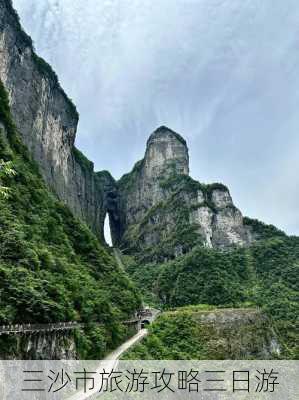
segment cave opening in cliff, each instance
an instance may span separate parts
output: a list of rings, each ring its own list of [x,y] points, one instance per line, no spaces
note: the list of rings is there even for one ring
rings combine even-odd
[[[112,242],[112,238],[110,224],[109,214],[107,212],[106,214],[104,224],[104,238],[106,243],[111,247],[113,246]]]

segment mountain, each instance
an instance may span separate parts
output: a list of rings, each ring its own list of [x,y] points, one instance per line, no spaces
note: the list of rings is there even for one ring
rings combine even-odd
[[[268,317],[268,326],[263,337],[268,344],[278,335],[283,357],[293,358],[298,354],[298,289],[299,237],[290,237],[275,227],[244,216],[234,205],[227,187],[220,183],[204,184],[193,180],[189,175],[189,159],[186,141],[177,133],[162,125],[148,139],[144,158],[135,165],[132,171],[115,183],[114,209],[118,211],[117,229],[113,229],[113,240],[123,251],[127,270],[148,303],[165,310],[176,308],[174,314],[167,314],[152,326],[153,339],[149,338],[145,343],[147,350],[140,345],[130,356],[143,355],[150,358],[157,355],[157,349],[152,348],[153,343],[161,343],[165,357],[171,357],[172,352],[163,338],[164,328],[170,334],[171,326],[176,326],[176,316],[185,315],[184,307],[206,304],[216,306],[220,321],[226,316],[225,308],[234,308],[236,315],[242,315],[247,322],[247,312],[254,316],[252,324],[259,324],[260,314],[252,312],[252,308],[259,306]],[[197,321],[197,315],[190,309],[190,321]],[[201,353],[190,352],[186,357],[202,357]],[[221,330],[221,323],[217,320],[212,325],[217,327]],[[221,357],[234,357],[223,351]],[[233,323],[229,330],[231,335],[235,328]],[[269,339],[272,327],[276,333]],[[182,344],[173,339],[178,348]],[[206,340],[199,336],[198,341]],[[244,306],[249,309],[243,313]]]
[[[134,332],[123,323],[139,310],[143,301],[164,311],[150,329],[150,335],[139,354],[151,357],[161,349],[160,356],[177,357],[165,339],[165,331],[173,338],[173,346],[183,347],[195,328],[200,330],[194,341],[197,354],[191,349],[177,352],[187,358],[208,356],[213,357],[212,353],[199,351],[203,333],[207,350],[210,345],[205,327],[207,321],[200,310],[206,306],[212,331],[223,325],[226,335],[240,336],[252,323],[262,335],[261,341],[254,341],[255,329],[251,330],[244,345],[236,339],[233,353],[227,348],[231,345],[228,340],[218,356],[232,358],[244,356],[257,357],[272,356],[271,343],[275,343],[274,356],[294,358],[298,355],[298,289],[299,237],[290,237],[273,226],[246,217],[235,207],[227,187],[220,183],[204,184],[189,177],[189,157],[187,143],[181,135],[162,125],[151,134],[147,142],[144,158],[136,163],[132,171],[116,181],[108,171],[95,172],[92,163],[74,145],[78,119],[77,109],[60,86],[57,76],[49,65],[35,53],[31,40],[23,30],[10,0],[0,0],[0,289],[0,324],[38,324],[66,322],[78,322],[77,329],[70,335],[41,335],[35,340],[30,336],[0,336],[0,357],[39,358],[60,358],[65,357],[100,358]],[[122,251],[117,263],[106,245],[103,234],[105,217],[108,213],[113,244]],[[176,324],[187,323],[182,336],[176,335]]]
[[[240,245],[249,245],[253,240],[252,230],[245,224],[241,213],[234,205],[228,189],[222,184],[217,183],[206,185],[193,180],[189,175],[189,158],[187,145],[184,139],[177,133],[162,125],[148,139],[144,158],[136,164],[131,173],[125,175],[117,182],[119,193],[119,210],[121,225],[121,237],[114,240],[127,249],[135,248],[145,259],[166,259],[186,253],[198,244],[213,248],[227,248]]]
[[[136,163],[133,170],[114,184],[113,210],[119,217],[111,222],[113,241],[124,251],[124,262],[131,277],[142,292],[146,302],[164,310],[175,310],[158,319],[150,329],[150,337],[127,357],[160,357],[175,357],[175,351],[164,337],[168,333],[173,339],[172,345],[177,348],[178,353],[188,358],[203,358],[199,350],[201,345],[209,347],[209,343],[201,343],[202,338],[190,348],[190,352],[180,353],[183,339],[176,340],[176,326],[189,316],[191,326],[186,326],[186,342],[193,328],[201,332],[205,327],[220,332],[225,329],[225,335],[237,337],[235,323],[240,330],[244,323],[244,331],[252,323],[255,327],[249,336],[247,346],[252,349],[256,336],[260,334],[264,345],[260,343],[259,350],[252,350],[251,357],[262,357],[264,346],[268,348],[263,357],[277,357],[271,351],[271,342],[280,341],[281,357],[298,357],[298,289],[299,237],[289,237],[283,232],[271,225],[243,216],[233,203],[228,188],[221,183],[203,184],[192,179],[189,175],[189,158],[187,144],[183,137],[165,126],[161,126],[151,134],[147,142],[144,158]],[[198,324],[198,311],[191,308],[201,304],[217,307],[217,317],[209,326]],[[226,342],[218,356],[224,358],[247,357],[249,350],[236,350],[233,356],[229,350],[231,346],[236,349],[237,345]],[[232,308],[231,317],[236,322],[231,322],[226,310]],[[248,315],[255,315],[254,319],[248,322]],[[261,324],[265,328],[262,333],[257,326]],[[205,353],[205,357],[214,357],[212,353]],[[261,308],[262,312],[256,312],[256,307]],[[191,307],[186,314],[185,307]],[[238,327],[239,316],[242,323]],[[220,321],[229,321],[225,325]]]

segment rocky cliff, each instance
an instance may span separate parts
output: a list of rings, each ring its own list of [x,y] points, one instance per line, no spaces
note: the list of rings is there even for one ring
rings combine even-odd
[[[18,17],[11,4],[11,0],[0,0],[0,78],[7,90],[14,120],[23,140],[33,157],[37,161],[44,179],[60,200],[67,204],[73,213],[88,224],[101,240],[104,241],[103,233],[105,216],[109,212],[111,230],[114,243],[123,247],[133,249],[138,241],[138,250],[146,251],[158,245],[163,248],[162,258],[184,253],[198,243],[211,247],[224,247],[248,244],[251,239],[248,229],[244,227],[241,213],[233,204],[228,189],[222,185],[203,185],[189,178],[189,161],[188,150],[185,140],[178,134],[165,127],[158,128],[149,138],[144,159],[137,163],[131,173],[124,176],[117,184],[108,172],[95,173],[92,164],[74,145],[78,119],[78,114],[74,105],[61,88],[55,73],[47,63],[35,54],[31,40],[21,28]]]
[[[34,360],[50,360],[73,359],[78,358],[74,334],[70,332],[61,332],[53,331],[51,332],[42,332],[24,335],[2,335],[0,339],[0,357],[4,360],[11,359]]]
[[[180,135],[163,126],[155,131],[148,139],[144,158],[136,164],[131,172],[123,176],[118,183],[119,206],[120,236],[114,237],[114,241],[124,248],[144,255],[150,259],[160,258],[165,259],[185,253],[197,244],[218,248],[226,248],[237,245],[248,245],[252,240],[251,230],[243,222],[242,214],[234,205],[228,189],[224,185],[216,183],[208,185],[202,184],[192,179],[189,175],[189,162],[188,149],[185,141]]]
[[[96,174],[93,171],[93,164],[84,157],[74,146],[78,118],[78,114],[74,105],[61,88],[56,75],[48,64],[34,53],[31,39],[21,29],[18,17],[11,4],[11,0],[0,0],[0,78],[8,92],[13,118],[25,144],[38,164],[45,180],[59,198],[67,204],[74,214],[84,220],[102,239],[104,221],[106,210],[104,210],[104,195]]]

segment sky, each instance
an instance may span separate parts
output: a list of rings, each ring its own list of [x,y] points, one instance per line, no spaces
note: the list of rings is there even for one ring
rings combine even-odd
[[[146,141],[151,132],[162,124],[178,132],[187,140],[190,156],[191,177],[203,182],[222,182],[228,186],[236,206],[246,215],[273,224],[291,234],[299,234],[299,54],[299,4],[298,0],[94,0],[13,0],[25,30],[32,36],[37,52],[53,66],[65,91],[74,100],[80,114],[76,145],[94,162],[96,170],[108,169],[116,179],[131,169],[134,163],[143,157]]]

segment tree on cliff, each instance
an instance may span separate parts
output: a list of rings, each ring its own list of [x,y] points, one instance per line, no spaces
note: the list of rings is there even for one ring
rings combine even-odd
[[[10,188],[2,185],[2,182],[5,177],[10,177],[15,175],[16,173],[14,169],[13,168],[12,163],[11,161],[5,162],[4,160],[0,160],[0,197],[5,198],[9,198]]]

